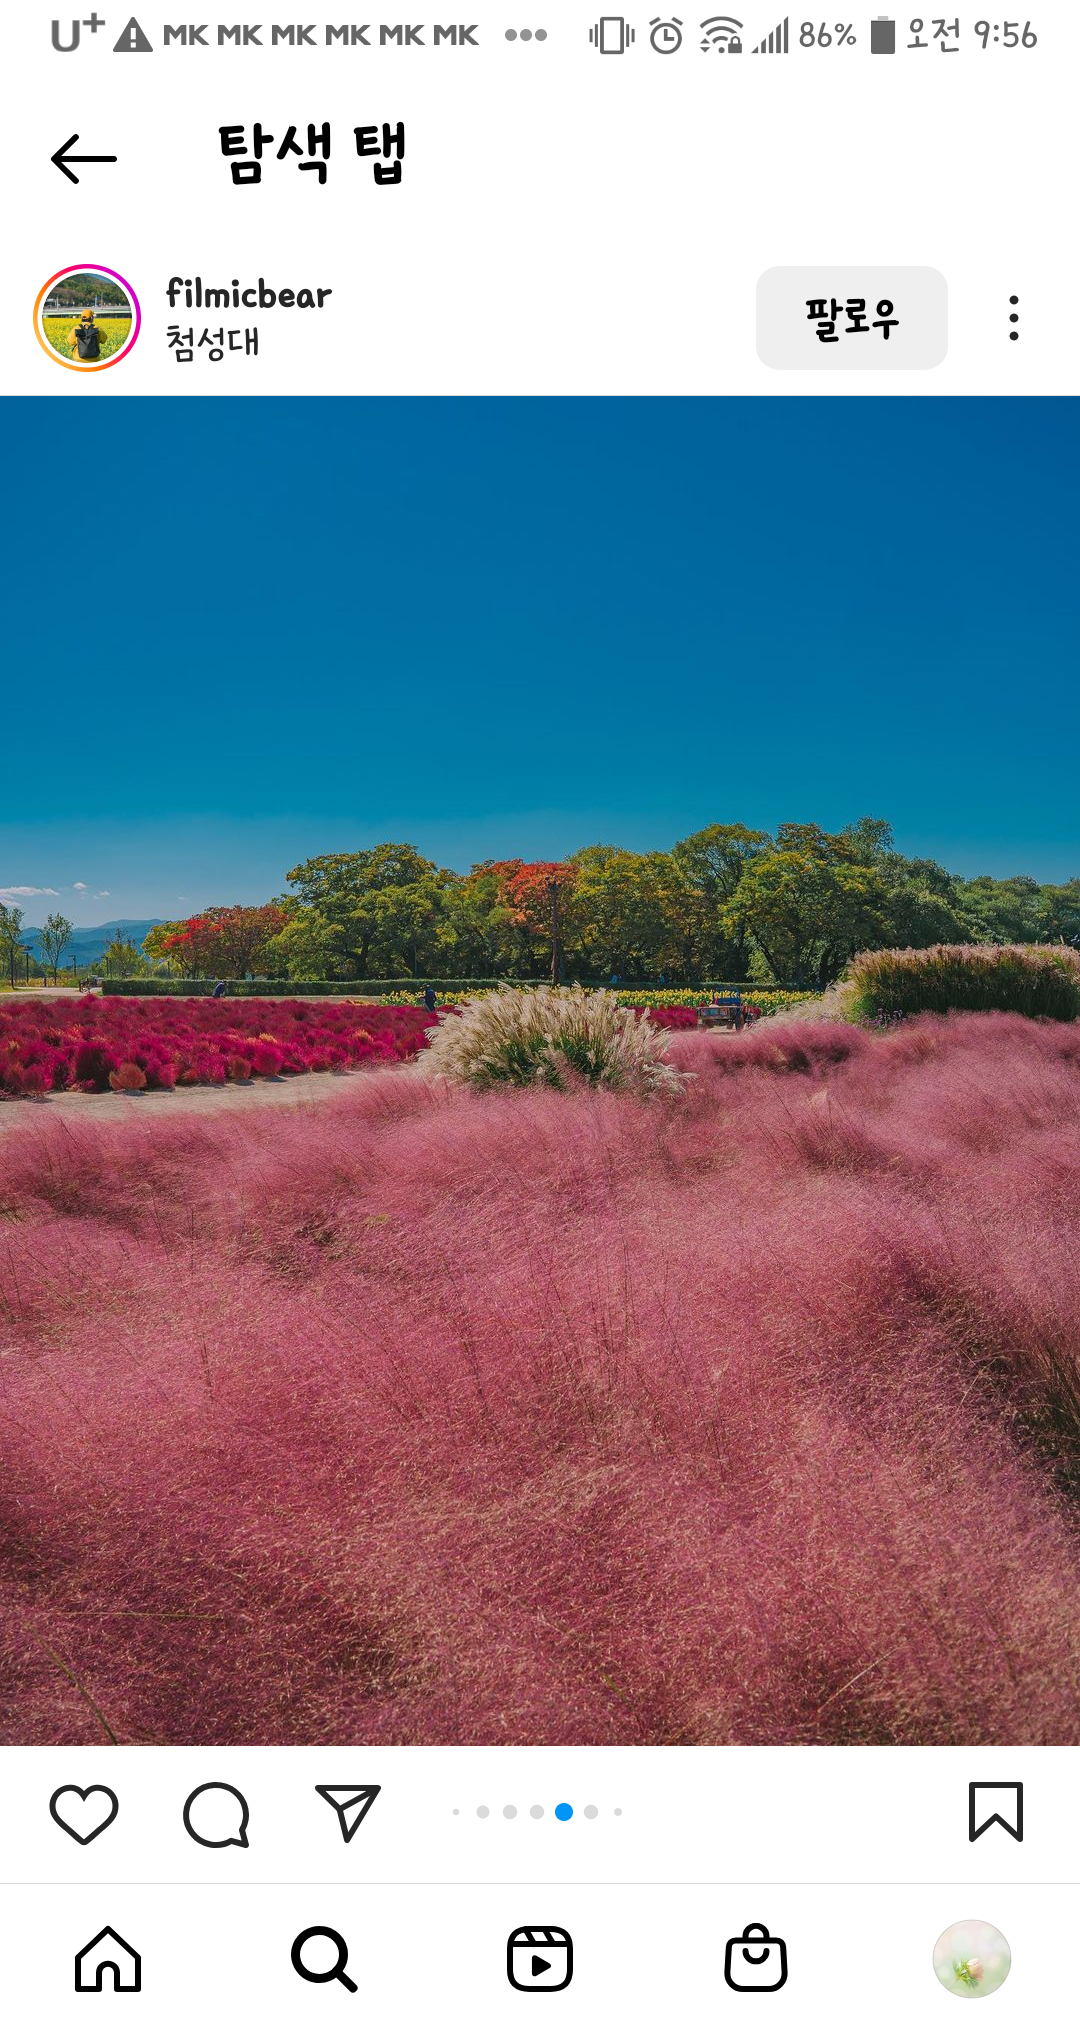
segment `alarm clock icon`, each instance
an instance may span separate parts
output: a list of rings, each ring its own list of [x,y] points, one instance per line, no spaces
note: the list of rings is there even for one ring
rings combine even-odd
[[[651,22],[650,42],[653,50],[662,55],[674,54],[682,45],[682,24],[678,18],[667,19],[654,18]]]

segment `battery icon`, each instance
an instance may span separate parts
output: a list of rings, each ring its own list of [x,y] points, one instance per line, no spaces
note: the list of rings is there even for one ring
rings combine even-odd
[[[896,45],[896,26],[894,18],[878,17],[871,21],[871,53],[875,55],[884,54],[895,55]]]

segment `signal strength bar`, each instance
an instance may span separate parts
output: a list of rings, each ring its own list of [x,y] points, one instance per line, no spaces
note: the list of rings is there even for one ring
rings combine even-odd
[[[789,17],[785,17],[782,23],[778,23],[775,29],[754,48],[753,54],[779,55],[789,53]]]

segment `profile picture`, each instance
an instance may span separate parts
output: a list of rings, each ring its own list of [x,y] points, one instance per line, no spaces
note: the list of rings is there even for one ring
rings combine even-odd
[[[89,373],[115,365],[130,351],[138,335],[141,317],[137,296],[121,275],[103,267],[82,266],[61,270],[44,285],[35,304],[35,326],[40,343],[62,366]]]
[[[941,1984],[956,1996],[969,1999],[985,1997],[997,1990],[1005,1982],[1011,1967],[1011,1951],[1005,1936],[994,1925],[979,1919],[966,1919],[953,1924],[942,1933],[934,1947],[933,1958],[934,1970]]]

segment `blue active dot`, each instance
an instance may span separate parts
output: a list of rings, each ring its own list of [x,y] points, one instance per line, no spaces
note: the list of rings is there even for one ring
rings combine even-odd
[[[570,1803],[565,1802],[561,1802],[555,1806],[554,1812],[557,1819],[564,1822],[570,1820],[573,1815],[573,1809]]]

